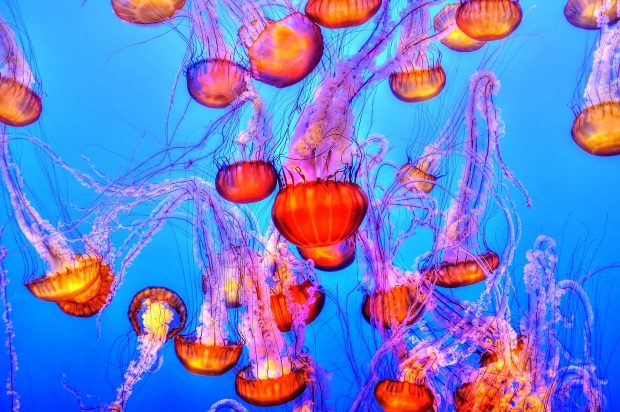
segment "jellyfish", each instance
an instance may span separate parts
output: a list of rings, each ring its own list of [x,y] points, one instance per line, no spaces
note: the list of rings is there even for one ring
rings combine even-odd
[[[620,154],[620,96],[617,71],[620,64],[616,52],[620,43],[620,28],[616,26],[612,28],[603,28],[597,47],[594,53],[592,68],[587,83],[584,96],[585,104],[583,108],[576,116],[572,125],[571,134],[573,139],[578,146],[588,153],[599,156],[611,156]]]
[[[238,63],[234,61],[232,52],[224,38],[215,6],[211,1],[195,1],[189,11],[189,16],[192,23],[192,34],[196,37],[197,47],[204,49],[201,54],[206,54],[205,58],[192,57],[193,61],[187,65],[186,72],[187,88],[190,95],[195,101],[204,106],[211,108],[224,108],[229,106],[246,91],[248,71]]]
[[[17,42],[15,35],[7,23],[0,16],[0,121],[8,126],[21,127],[29,125],[35,122],[39,119],[42,109],[41,97],[32,88],[35,82],[35,78],[27,61]]]
[[[506,37],[516,30],[520,23],[522,18],[522,10],[518,0],[464,0],[459,7],[456,13],[455,19],[458,26],[465,34],[473,39],[481,41],[489,41],[502,39]]]
[[[484,41],[473,39],[463,32],[456,24],[455,17],[460,4],[448,4],[433,18],[434,28],[436,32],[445,32],[440,39],[441,43],[452,50],[459,52],[470,52],[480,49],[486,42]]]
[[[603,25],[614,25],[618,20],[618,4],[617,0],[568,0],[564,8],[564,14],[568,22],[575,26],[583,29],[592,30],[598,29]]]
[[[436,177],[426,171],[429,166],[428,162],[424,162],[418,166],[408,163],[407,163],[399,169],[400,182],[409,190],[413,192],[421,191],[429,195],[435,187]]]
[[[112,6],[115,14],[121,19],[128,22],[138,24],[155,24],[164,22],[173,18],[177,12],[184,7],[186,0],[112,0]]]
[[[306,5],[305,14],[318,24],[324,27],[333,29],[353,27],[361,25],[370,20],[378,11],[382,4],[382,0],[309,0]]]
[[[387,379],[377,383],[374,392],[375,398],[384,411],[389,412],[430,412],[434,410],[434,395],[426,386],[406,381],[398,381]]]
[[[354,262],[356,254],[356,243],[355,236],[351,236],[342,242],[331,246],[315,247],[297,247],[298,252],[303,259],[312,261],[315,269],[330,272],[342,270],[349,266]]]
[[[178,334],[184,327],[187,317],[186,308],[182,300],[174,291],[161,287],[148,287],[137,293],[131,301],[128,312],[128,316],[131,324],[138,337],[138,344],[139,358],[131,361],[124,375],[124,381],[117,391],[117,396],[111,407],[116,410],[122,410],[132,393],[135,386],[142,378],[155,364],[158,358],[160,350],[167,340]]]
[[[236,203],[253,203],[265,199],[275,190],[277,182],[277,173],[274,166],[269,162],[261,160],[238,161],[230,165],[221,167],[218,171],[216,178],[216,188],[219,194],[228,201]]]

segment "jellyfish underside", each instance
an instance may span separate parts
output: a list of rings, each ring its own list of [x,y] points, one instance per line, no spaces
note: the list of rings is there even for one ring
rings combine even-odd
[[[479,49],[487,42],[474,39],[465,34],[456,24],[451,30],[440,39],[441,43],[452,50],[459,52],[471,52]],[[459,7],[459,4],[447,4],[434,18],[434,27],[436,32],[440,32],[448,29],[449,26],[455,22],[455,18],[456,12]]]
[[[247,376],[248,368],[239,371],[236,376],[235,383],[235,389],[238,395],[245,401],[256,406],[275,406],[287,403],[299,397],[306,390],[306,373],[301,369],[295,369],[283,374],[276,378],[270,378],[258,379]]]
[[[355,259],[355,240],[353,236],[344,241],[335,245],[314,248],[308,247],[297,247],[298,251],[302,258],[306,260],[312,260],[316,269],[329,272],[342,270],[352,264]]]
[[[391,329],[400,326],[409,315],[407,325],[413,324],[421,314],[422,303],[424,296],[412,285],[400,285],[384,291],[378,291],[372,294],[365,296],[362,306],[362,315],[372,326],[387,329]]]
[[[398,381],[387,379],[379,382],[375,387],[374,394],[377,401],[384,411],[389,412],[430,412],[434,410],[434,394],[425,386],[412,383],[405,381]]]
[[[177,335],[174,338],[174,345],[177,356],[180,361],[186,369],[195,374],[209,376],[216,376],[224,374],[236,365],[242,353],[243,346],[239,344],[225,344],[227,345],[208,344],[201,342],[196,337]]]
[[[312,296],[313,302],[308,305],[308,312],[304,322],[308,324],[315,320],[322,311],[325,301],[325,294],[320,290],[310,281],[305,281],[299,285],[290,285],[289,292],[294,304],[305,306],[310,299],[310,288],[316,288]],[[270,306],[274,319],[279,330],[283,332],[291,331],[293,324],[293,317],[291,310],[287,304],[286,298],[284,292],[281,292],[270,295]]]
[[[434,280],[436,285],[447,288],[454,288],[472,285],[484,281],[487,275],[498,267],[499,263],[499,257],[493,252],[488,252],[475,258],[458,260],[455,262],[445,262],[433,268],[424,270],[429,280]]]
[[[438,63],[427,68],[415,68],[405,71],[398,72],[390,74],[390,88],[392,92],[399,100],[410,103],[427,101],[435,97],[440,94],[444,87],[446,82],[446,75],[440,63]]]

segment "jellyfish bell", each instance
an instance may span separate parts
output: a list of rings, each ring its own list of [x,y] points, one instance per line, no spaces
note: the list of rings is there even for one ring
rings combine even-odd
[[[268,22],[262,31],[248,50],[253,77],[259,81],[280,88],[288,87],[302,80],[313,71],[318,64],[323,54],[323,38],[319,27],[305,15],[296,12],[280,20]]]
[[[297,247],[298,252],[304,260],[312,260],[316,269],[329,272],[342,270],[352,264],[355,259],[356,253],[356,248],[355,237],[353,236],[340,243],[334,245],[321,247]]]
[[[573,139],[577,145],[587,152],[594,155],[601,156],[611,156],[620,154],[620,102],[616,101],[610,101],[587,107],[578,114],[573,123],[571,133]]]
[[[225,199],[234,203],[251,203],[260,201],[268,197],[275,189],[277,182],[277,172],[272,163],[261,160],[250,160],[237,162],[221,167],[218,171],[215,184],[217,192]]]
[[[382,0],[309,0],[305,9],[305,14],[318,24],[324,27],[334,29],[358,26],[367,22],[376,14],[382,4]]]
[[[499,265],[499,256],[495,253],[490,251],[473,258],[458,259],[454,262],[444,262],[435,267],[424,269],[423,271],[429,280],[434,281],[437,286],[448,288],[454,288],[472,285],[484,281],[488,273],[493,272]]]
[[[421,167],[408,163],[407,163],[401,167],[399,171],[400,181],[407,189],[413,192],[420,191],[429,194],[434,189],[437,178],[433,175],[426,172],[425,167]]]
[[[273,222],[281,234],[290,242],[301,247],[322,247],[335,245],[354,235],[365,217],[368,207],[368,197],[362,188],[354,182],[318,179],[310,182],[301,182],[287,185],[279,191],[275,199],[272,211]]]
[[[459,7],[456,13],[455,19],[458,26],[464,33],[475,40],[486,41],[498,40],[506,37],[516,30],[522,19],[522,10],[517,0],[464,0]]]
[[[440,61],[430,62],[424,57],[422,64],[416,64],[403,70],[390,74],[389,80],[390,88],[395,97],[404,102],[413,103],[426,101],[432,99],[440,94],[446,83],[446,75]]]
[[[181,298],[174,292],[166,288],[160,287],[148,287],[138,292],[131,301],[128,312],[128,316],[131,324],[136,334],[140,336],[153,334],[154,335],[165,333],[165,338],[170,339],[184,328],[187,317],[187,313],[185,305]],[[171,328],[167,326],[173,321],[168,317],[171,316],[177,318],[177,325]]]
[[[228,106],[240,96],[246,89],[246,85],[245,76],[246,70],[238,64],[226,59],[215,58],[211,59],[205,59],[194,63],[187,68],[186,75],[188,92],[194,100],[204,106],[211,108],[224,108]]]
[[[76,296],[70,299],[58,301],[57,304],[62,311],[69,315],[79,317],[91,317],[98,313],[106,303],[109,295],[111,291],[114,280],[114,275],[108,265],[102,265],[99,276],[92,285],[83,292]]]
[[[307,305],[307,314],[304,320],[305,324],[309,324],[317,318],[323,309],[325,302],[325,294],[319,287],[309,280],[307,280],[298,285],[294,284],[290,285],[287,292],[293,301],[288,303],[286,293],[283,291],[275,293],[270,296],[270,308],[278,329],[282,332],[286,332],[291,330],[293,326],[293,315],[291,311],[290,303],[299,305],[303,307]]]
[[[440,39],[441,43],[452,50],[459,52],[471,52],[479,49],[487,42],[474,39],[465,34],[455,23],[455,19],[456,13],[459,7],[459,4],[447,4],[434,18],[433,20],[435,32],[441,32],[445,30],[449,30],[447,34]],[[453,24],[452,28],[449,27]]]
[[[582,29],[593,30],[599,29],[601,25],[598,15],[599,9],[607,20],[606,25],[613,25],[618,22],[619,18],[617,12],[618,0],[609,0],[609,7],[603,10],[606,0],[568,0],[564,8],[564,14],[568,22],[573,25]]]
[[[255,406],[275,406],[285,404],[297,398],[305,391],[307,384],[307,377],[304,369],[292,369],[285,371],[277,377],[257,377],[251,376],[249,367],[241,370],[237,373],[235,380],[235,389],[240,398],[249,403]]]
[[[57,302],[70,299],[75,298],[84,293],[88,293],[89,289],[104,276],[110,272],[110,267],[103,262],[101,258],[94,256],[83,256],[78,254],[71,262],[65,264],[41,277],[25,283],[25,285],[34,296],[42,300],[53,302]]]
[[[377,401],[384,411],[389,412],[430,412],[434,411],[434,395],[427,386],[413,383],[406,381],[399,381],[387,379],[379,382],[375,385],[374,395]]]
[[[419,317],[422,313],[422,309],[424,297],[414,285],[399,285],[386,290],[379,290],[371,294],[366,294],[362,306],[362,314],[365,320],[370,323],[373,327],[380,327],[384,329],[392,329],[399,326],[408,318],[407,325],[412,325]]]
[[[174,344],[175,352],[179,360],[187,370],[195,374],[209,376],[219,376],[229,371],[237,364],[242,352],[243,346],[239,344],[228,343],[221,345],[202,342],[194,336],[184,335],[176,335],[174,338]]]
[[[0,122],[10,126],[21,127],[29,125],[35,122],[39,119],[42,109],[42,104],[41,99],[32,89],[16,80],[9,77],[0,77]]]
[[[138,24],[154,24],[163,22],[172,18],[180,10],[184,7],[186,0],[112,0],[112,6],[115,13],[119,18],[125,21]]]

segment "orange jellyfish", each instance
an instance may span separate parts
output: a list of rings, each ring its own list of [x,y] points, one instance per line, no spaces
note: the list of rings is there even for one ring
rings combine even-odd
[[[447,34],[443,35],[440,40],[442,44],[451,49],[458,52],[470,52],[480,49],[485,43],[485,41],[476,40],[470,37],[462,31],[459,27],[455,25],[455,19],[456,13],[459,7],[459,4],[448,4],[435,16],[433,20],[435,32],[447,31]]]
[[[426,55],[420,53],[414,64],[410,67],[391,74],[389,78],[390,88],[392,92],[399,100],[410,103],[430,100],[440,94],[444,87],[446,82],[446,75],[439,58],[436,62],[430,62]]]
[[[225,344],[223,345],[204,343],[195,337],[191,336],[176,335],[174,338],[174,345],[176,354],[183,366],[191,372],[199,375],[214,376],[222,375],[231,369],[237,364],[242,352],[243,346],[239,344]]]
[[[157,362],[159,352],[166,341],[174,336],[183,329],[187,318],[186,308],[180,297],[170,289],[159,287],[149,287],[137,293],[131,301],[128,312],[128,316],[132,326],[138,337],[138,345],[139,359],[131,361],[124,375],[124,381],[117,391],[117,396],[115,401],[112,405],[113,410],[123,410],[136,384]]]
[[[323,38],[319,27],[305,15],[296,12],[281,20],[268,22],[248,50],[253,78],[262,82],[279,88],[288,87],[302,80],[313,71],[321,59],[323,52]]]
[[[599,156],[610,156],[620,154],[620,101],[607,101],[585,108],[578,114],[573,123],[571,133],[573,139],[582,149],[591,154]]]
[[[506,37],[516,30],[520,23],[522,18],[522,10],[517,0],[465,0],[460,6],[456,13],[455,19],[458,26],[464,33],[475,40],[486,41],[498,40]]]
[[[399,171],[400,175],[400,182],[409,190],[413,192],[418,191],[422,191],[427,194],[431,192],[435,186],[437,178],[433,175],[426,172],[426,165],[415,166],[409,163],[407,163],[401,167]]]
[[[339,28],[345,28],[357,26],[367,22],[376,14],[382,4],[382,0],[309,0],[305,9],[305,14],[321,26],[334,29]]]
[[[499,265],[499,256],[495,253],[490,251],[486,253],[479,255],[474,258],[469,258],[462,260],[457,260],[454,262],[445,262],[433,268],[424,270],[429,280],[434,280],[436,285],[448,288],[456,288],[475,284],[481,282],[486,279],[487,275],[495,270]]]
[[[277,194],[272,210],[272,216],[275,226],[285,238],[295,245],[303,247],[321,247],[334,245],[344,241],[355,233],[365,217],[368,207],[368,197],[361,187],[353,182],[318,179],[310,182],[302,182],[286,186]]]
[[[100,263],[99,274],[97,278],[90,287],[83,292],[69,299],[56,302],[62,311],[67,314],[78,317],[91,317],[98,313],[106,303],[114,281],[114,276],[109,265]]]
[[[617,12],[618,4],[617,0],[609,0],[609,7],[604,8],[606,0],[568,0],[564,8],[564,14],[568,22],[577,27],[590,30],[595,30],[600,28],[602,22],[598,15],[599,13],[606,18],[605,25],[614,25],[619,19]]]
[[[236,162],[230,165],[221,167],[216,176],[216,190],[223,198],[231,202],[238,203],[250,203],[259,201],[268,197],[275,189],[277,182],[277,173],[272,163],[260,160],[253,160]]]
[[[354,235],[344,241],[335,245],[320,247],[296,247],[302,258],[306,260],[312,260],[316,269],[329,272],[342,270],[350,265],[355,260],[356,252],[356,245]]]
[[[308,280],[298,285],[293,284],[289,286],[287,291],[280,291],[270,296],[270,307],[276,324],[279,330],[283,332],[291,331],[293,324],[293,316],[289,307],[293,304],[299,305],[303,307],[307,305],[307,313],[305,317],[304,322],[308,324],[315,320],[321,312],[325,303],[325,294],[321,291],[319,287]]]
[[[272,378],[256,379],[248,377],[247,368],[239,371],[236,376],[235,381],[235,389],[238,395],[245,401],[256,406],[275,406],[287,403],[299,397],[306,390],[306,375],[303,369],[297,369],[291,370],[281,376]]]
[[[187,85],[188,90],[192,98],[199,103],[210,108],[224,108],[228,106],[242,94],[246,90],[245,69],[235,62],[225,59],[215,58],[201,60],[189,66],[186,73]]]
[[[384,290],[379,290],[371,294],[366,294],[362,306],[362,313],[365,320],[375,327],[380,327],[384,329],[392,329],[399,326],[408,318],[407,325],[411,325],[418,319],[422,312],[422,308],[425,297],[414,285],[400,285]]]
[[[377,383],[375,387],[374,394],[377,401],[384,411],[389,412],[430,412],[434,411],[434,395],[426,386],[406,381],[398,381],[389,379],[385,379]]]
[[[185,6],[186,0],[112,0],[113,9],[118,17],[125,21],[138,24],[151,24],[160,23],[170,19],[181,9]]]

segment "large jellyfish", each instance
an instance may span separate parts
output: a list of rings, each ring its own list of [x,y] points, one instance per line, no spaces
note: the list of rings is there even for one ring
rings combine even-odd
[[[619,20],[618,11],[618,4],[617,0],[568,0],[564,8],[564,14],[568,22],[575,26],[583,29],[594,30],[598,29],[602,26],[614,25]]]
[[[458,26],[464,33],[475,40],[484,41],[498,40],[506,37],[516,30],[522,19],[522,10],[518,0],[463,0],[456,13],[455,19]]]

